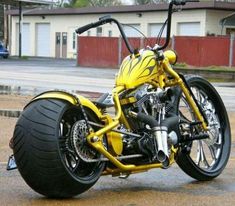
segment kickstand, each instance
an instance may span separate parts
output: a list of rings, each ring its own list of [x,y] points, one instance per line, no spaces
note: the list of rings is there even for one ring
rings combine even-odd
[[[17,169],[17,166],[15,160],[14,155],[11,155],[8,160],[7,166],[6,170],[8,171],[12,170]]]

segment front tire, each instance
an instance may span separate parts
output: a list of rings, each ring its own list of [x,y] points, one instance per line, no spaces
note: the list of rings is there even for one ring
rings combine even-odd
[[[176,160],[181,169],[187,174],[193,178],[203,181],[212,179],[216,177],[221,174],[226,165],[229,158],[231,145],[231,137],[230,126],[228,117],[227,112],[221,98],[218,93],[212,85],[206,80],[200,77],[196,76],[191,76],[187,78],[188,84],[194,94],[196,99],[201,106],[203,110],[207,117],[210,128],[208,132],[210,138],[202,140],[195,140],[181,145]],[[178,114],[185,120],[189,122],[197,121],[194,114],[190,108],[183,94],[180,93],[178,105]],[[181,133],[187,133],[187,131],[183,129],[184,127],[181,128]],[[184,149],[187,148],[187,151]]]
[[[92,186],[93,186],[100,176],[104,168],[104,163],[96,161],[96,162],[89,163],[80,158],[75,149],[80,145],[83,149],[83,154],[91,154],[86,158],[99,158],[99,154],[91,148],[89,146],[85,141],[85,136],[81,137],[81,135],[85,135],[87,131],[84,125],[83,116],[79,108],[72,105],[65,101],[52,99],[42,99],[31,103],[30,105],[25,108],[16,125],[13,137],[13,149],[16,162],[19,172],[28,185],[37,192],[48,197],[59,198],[66,198],[74,196],[87,190]],[[72,137],[76,131],[73,129],[75,124],[79,126],[79,125],[83,124],[82,133],[79,133],[76,137],[76,142]],[[89,120],[98,122],[99,121],[92,111],[85,108]]]

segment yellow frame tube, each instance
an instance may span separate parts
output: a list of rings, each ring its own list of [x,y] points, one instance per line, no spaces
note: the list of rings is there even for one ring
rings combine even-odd
[[[113,90],[113,97],[115,105],[115,106],[117,113],[115,117],[114,116],[114,121],[111,123],[110,123],[101,129],[93,133],[87,137],[89,142],[91,142],[91,138],[95,136],[98,137],[102,135],[116,127],[119,123],[119,120],[122,114],[121,106],[120,103],[118,94],[125,89],[123,88],[125,87],[118,87]]]
[[[166,58],[163,62],[163,67],[165,71],[173,77],[174,77],[176,81],[182,90],[185,95],[186,98],[191,108],[195,114],[197,118],[202,124],[203,129],[207,131],[208,129],[207,125],[196,104],[190,94],[190,93],[182,80],[179,76],[172,68],[167,59]]]
[[[158,163],[143,165],[136,166],[134,165],[125,165],[123,164],[116,158],[110,153],[106,150],[102,142],[102,137],[100,136],[111,130],[119,124],[119,119],[121,118],[122,112],[118,94],[125,89],[123,88],[125,87],[118,87],[113,90],[113,97],[117,113],[115,117],[113,122],[107,125],[103,128],[95,132],[92,132],[87,138],[88,142],[98,151],[110,160],[117,168],[117,169],[112,170],[114,171],[109,174],[116,173],[138,171],[145,171],[154,168],[159,168],[163,167],[162,163]],[[171,155],[173,155],[170,159],[170,164],[173,164],[174,160],[173,154]],[[97,137],[97,138],[94,142],[93,137]]]
[[[98,151],[111,161],[117,168],[118,169],[113,169],[105,171],[104,174],[116,174],[124,172],[130,172],[145,171],[154,168],[161,168],[163,167],[162,163],[158,163],[142,165],[137,166],[133,165],[125,165],[123,164],[116,158],[110,153],[107,151],[102,142],[102,137],[105,133],[110,131],[114,128],[119,124],[119,119],[123,117],[121,106],[119,99],[119,93],[123,91],[124,91],[125,87],[123,86],[119,86],[113,89],[113,97],[115,105],[116,112],[117,112],[112,122],[108,124],[104,127],[96,132],[92,132],[87,138],[88,141],[90,145],[91,145]],[[172,68],[167,59],[165,59],[162,64],[164,71],[171,75],[175,80],[175,82],[171,81],[171,85],[173,84],[178,85],[180,86],[190,106],[195,114],[197,118],[202,124],[203,128],[206,130],[208,129],[203,117],[202,116],[196,104],[190,94],[190,93],[184,83],[180,77]],[[174,161],[174,156],[175,152],[173,151],[170,158],[170,166]],[[158,80],[163,81],[158,84],[167,86],[165,81],[164,80],[163,82],[164,78]]]

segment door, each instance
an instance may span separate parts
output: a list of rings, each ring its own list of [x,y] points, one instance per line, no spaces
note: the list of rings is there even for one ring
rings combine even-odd
[[[23,24],[22,33],[22,55],[26,56],[30,56],[30,25],[29,23],[25,24],[27,23]]]
[[[22,40],[21,51],[23,56],[30,56],[32,55],[30,51],[30,24],[28,23],[23,23],[22,28],[22,38],[21,36]],[[19,49],[19,25],[17,22],[16,27],[16,33],[17,33],[16,38],[16,42],[17,48],[16,46],[17,52],[15,53],[18,53]]]
[[[63,32],[62,35],[62,58],[67,58],[67,32]]]
[[[127,37],[141,37],[141,34],[136,30],[140,30],[140,24],[125,24],[123,27],[125,33]]]
[[[189,22],[185,23],[178,23],[178,35],[181,36],[200,36],[200,22]]]
[[[50,56],[50,24],[48,23],[40,23],[36,24],[36,54],[37,56],[48,57]]]
[[[226,28],[226,34],[228,35],[235,34],[235,28]]]
[[[56,41],[55,46],[56,44],[55,48],[56,46],[55,51],[55,56],[56,58],[60,58],[61,56],[61,32],[56,32],[56,39],[55,37]]]
[[[153,23],[149,24],[149,36],[152,37],[157,37],[162,28],[163,24],[164,23]],[[162,33],[161,37],[166,37],[166,27],[165,27]]]

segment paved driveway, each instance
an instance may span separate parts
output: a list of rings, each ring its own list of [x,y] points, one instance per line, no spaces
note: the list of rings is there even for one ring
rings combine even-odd
[[[235,145],[232,146],[232,151],[230,161],[221,176],[214,180],[209,182],[198,182],[183,173],[176,165],[167,170],[157,169],[144,173],[132,175],[126,180],[110,177],[101,177],[97,184],[88,191],[83,194],[72,199],[64,200],[57,200],[47,199],[36,193],[28,187],[19,174],[18,171],[6,172],[5,168],[7,155],[11,153],[8,144],[9,140],[12,135],[13,129],[16,122],[15,118],[0,117],[0,192],[1,200],[0,205],[65,205],[100,206],[136,206],[173,205],[180,206],[185,205],[230,206],[235,204]],[[0,85],[10,85],[24,92],[40,92],[40,90],[55,89],[79,90],[97,92],[104,92],[109,91],[113,88],[115,74],[118,70],[112,69],[80,68],[75,66],[75,61],[69,61],[41,59],[37,59],[28,61],[8,60],[0,60]],[[216,84],[217,89],[221,95],[229,111],[235,111],[235,94],[234,89],[231,84]],[[234,114],[231,119],[234,124]]]
[[[118,71],[118,69],[102,68],[98,68],[76,67],[76,60],[65,60],[45,59],[35,58],[37,59],[23,60],[18,60],[14,59],[4,60],[1,59],[0,64],[0,85],[10,85],[14,89],[18,91],[20,87],[21,92],[36,94],[42,91],[53,89],[60,89],[72,91],[81,91],[98,92],[102,93],[111,91],[114,85],[115,79],[115,75]],[[235,111],[235,83],[231,84],[231,83],[219,83],[215,84],[216,88],[222,97],[229,111]]]

